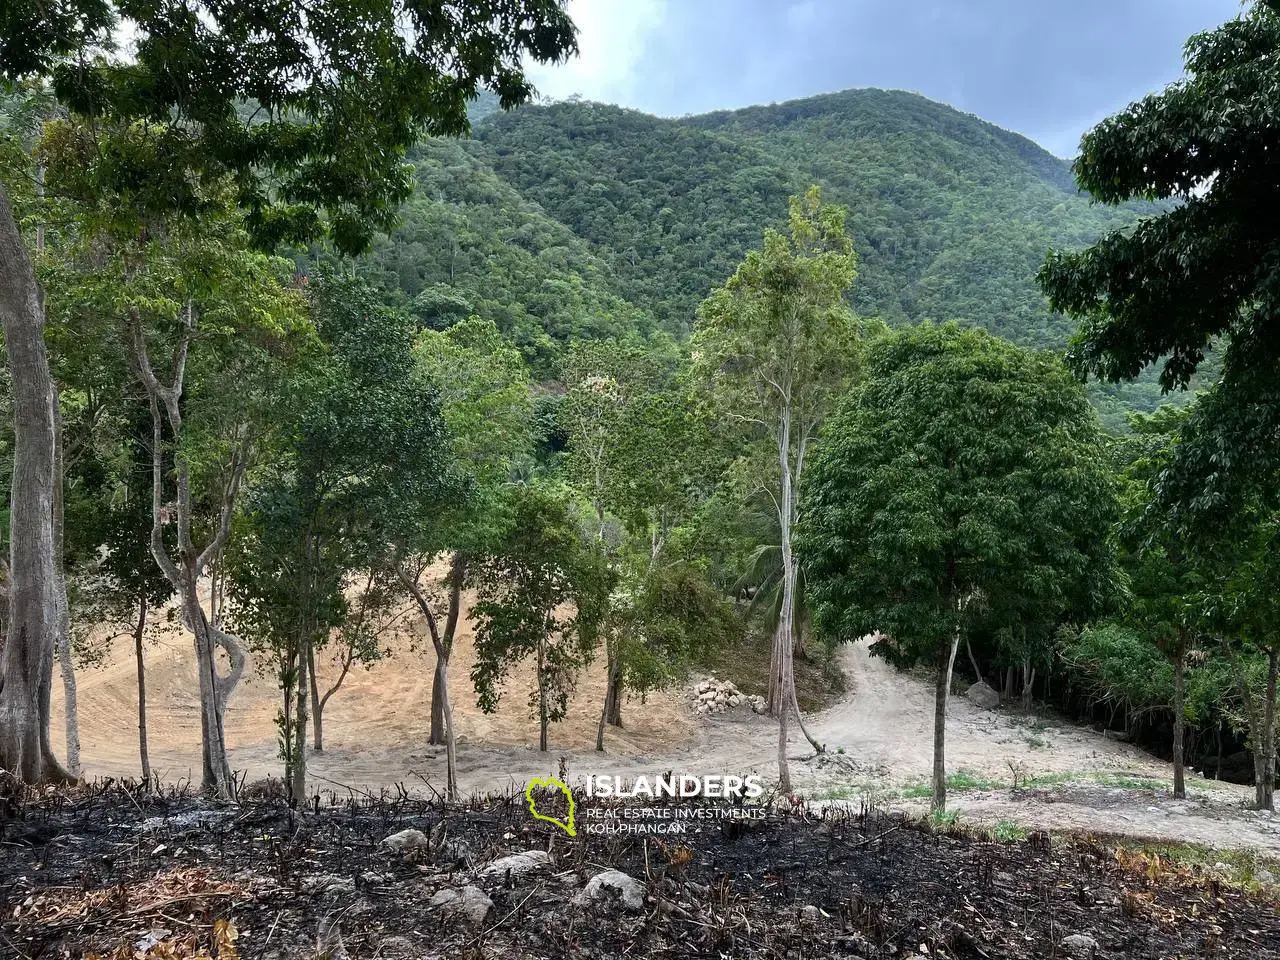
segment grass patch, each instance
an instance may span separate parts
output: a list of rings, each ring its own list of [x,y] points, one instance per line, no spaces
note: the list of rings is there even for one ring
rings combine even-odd
[[[1003,842],[1021,841],[1027,839],[1027,830],[1016,822],[1008,820],[1001,820],[991,827],[988,832],[991,839]]]

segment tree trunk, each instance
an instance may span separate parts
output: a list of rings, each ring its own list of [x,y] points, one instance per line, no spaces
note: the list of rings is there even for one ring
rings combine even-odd
[[[937,813],[944,812],[946,805],[945,735],[947,708],[953,667],[959,641],[959,629],[950,642],[940,641],[936,680],[931,810]]]
[[[970,641],[966,638],[965,643],[967,654],[977,682],[981,683],[985,683],[984,679],[971,647]]]
[[[150,785],[152,775],[150,766],[147,734],[145,669],[143,648],[147,611],[146,597],[142,596],[139,602],[139,618],[134,634],[134,643],[137,675],[139,747],[142,778]]]
[[[65,583],[60,576],[61,560],[55,551],[54,502],[60,479],[56,472],[56,401],[44,339],[43,297],[4,190],[0,184],[0,316],[11,379],[14,439],[10,513],[9,622],[0,667],[0,766],[28,782],[66,782],[72,778],[54,756],[50,740],[52,666],[60,603],[65,606]]]
[[[1263,719],[1261,735],[1257,738],[1260,748],[1255,756],[1256,803],[1257,809],[1274,811],[1274,792],[1276,776],[1276,738],[1277,676],[1280,671],[1280,652],[1273,648],[1268,653],[1268,672],[1266,690],[1262,713]]]
[[[434,614],[416,579],[409,577],[397,561],[394,566],[397,577],[413,597],[426,622],[437,656],[437,670],[441,679],[441,697],[445,728],[446,758],[446,798],[453,801],[458,797],[456,753],[456,732],[448,692],[447,675],[448,655]]]
[[[792,784],[790,776],[787,752],[789,703],[784,701],[778,717],[779,723],[779,731],[777,755],[779,770],[779,790],[783,795],[792,793]]]
[[[537,657],[537,677],[538,687],[540,732],[539,745],[540,752],[546,752],[548,748],[548,711],[545,687],[544,667],[545,663],[544,650],[544,645],[541,641],[538,646]]]
[[[290,777],[289,793],[291,806],[296,809],[305,808],[306,796],[306,767],[308,703],[311,688],[309,666],[312,658],[311,649],[311,637],[301,639],[302,649],[299,650],[298,659],[299,676],[295,688],[296,709],[293,724],[294,743]]]
[[[449,602],[443,640],[445,658],[437,657],[435,675],[433,682],[429,742],[435,746],[445,741],[445,726],[444,709],[446,697],[444,689],[446,681],[445,662],[450,654],[460,616],[460,603],[467,565],[467,556],[460,551],[455,551],[452,556],[449,583]]]
[[[1184,748],[1185,710],[1185,680],[1186,636],[1185,631],[1180,631],[1174,662],[1173,739],[1173,796],[1178,799],[1184,799],[1186,795],[1185,784],[1185,753]]]
[[[1035,671],[1031,666],[1029,660],[1023,660],[1022,673],[1023,684],[1021,698],[1021,703],[1023,711],[1030,711],[1032,704],[1032,699]]]
[[[308,673],[310,680],[310,701],[312,714],[313,748],[317,753],[323,752],[323,709],[326,701],[320,697],[315,662],[315,643],[308,641],[307,646],[307,659]]]
[[[77,686],[70,639],[69,630],[64,628],[64,624],[60,624],[58,632],[57,652],[64,695],[64,717],[67,765],[68,772],[75,778],[81,777],[81,748],[79,728]]]

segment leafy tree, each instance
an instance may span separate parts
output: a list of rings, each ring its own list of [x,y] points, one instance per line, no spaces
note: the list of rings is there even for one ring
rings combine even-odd
[[[1098,609],[1116,581],[1110,543],[1103,535],[1116,516],[1113,480],[1099,451],[1098,426],[1082,390],[1055,356],[1032,354],[979,332],[948,325],[907,329],[872,346],[865,389],[848,396],[816,451],[805,491],[802,547],[820,630],[845,640],[884,631],[872,650],[899,665],[930,663],[936,675],[933,781],[933,808],[946,807],[945,717],[957,646],[975,626],[1018,615],[1020,604],[1082,619]]]
[[[537,683],[530,697],[530,709],[539,722],[539,750],[548,750],[548,725],[565,716],[578,671],[592,659],[612,582],[597,543],[584,537],[563,492],[535,486],[518,490],[511,524],[499,545],[473,561],[468,576],[478,595],[470,614],[476,623],[476,662],[471,673],[482,711],[495,711],[501,695],[500,684],[515,664],[533,657]]]
[[[791,200],[789,234],[767,229],[762,250],[751,252],[731,278],[703,303],[692,343],[696,366],[726,417],[742,421],[763,442],[776,509],[782,559],[782,605],[773,647],[770,680],[770,706],[779,719],[779,764],[782,789],[790,790],[786,746],[789,711],[800,714],[795,695],[793,658],[798,567],[791,541],[798,511],[796,489],[803,476],[807,455],[825,418],[853,382],[863,357],[860,330],[843,299],[856,275],[856,258],[845,230],[845,210],[822,203],[820,190],[816,187]]]
[[[310,240],[325,230],[344,252],[362,248],[375,227],[387,227],[410,190],[401,163],[403,150],[422,134],[458,134],[468,129],[467,104],[483,86],[494,90],[505,108],[530,97],[522,59],[556,60],[574,47],[574,28],[557,0],[498,0],[480,5],[392,0],[321,1],[300,18],[293,4],[238,0],[217,3],[168,0],[145,4],[70,0],[53,8],[6,9],[0,24],[0,81],[47,79],[72,116],[94,121],[72,128],[81,150],[64,150],[63,186],[80,197],[100,198],[116,231],[143,235],[153,219],[203,211],[213,183],[228,182],[258,244]],[[15,445],[10,635],[0,667],[0,764],[29,781],[66,777],[48,745],[48,665],[65,590],[55,554],[54,520],[47,510],[58,485],[54,394],[45,345],[42,297],[6,189],[0,187],[0,314],[13,380]],[[118,16],[127,16],[137,44],[130,58],[111,54]],[[216,764],[206,764],[206,787],[226,792]]]
[[[443,433],[434,393],[417,379],[411,352],[413,330],[405,314],[378,306],[367,285],[347,279],[324,278],[309,285],[311,310],[325,354],[313,370],[296,371],[294,396],[289,399],[297,420],[269,466],[259,471],[245,521],[247,538],[237,547],[231,569],[235,619],[277,662],[286,705],[280,721],[291,798],[296,804],[305,798],[307,720],[311,721],[314,750],[323,750],[323,709],[355,663],[368,663],[382,655],[378,638],[394,606],[393,578],[374,563],[383,550],[388,508],[396,519],[406,510],[398,500],[402,483],[444,473],[433,451]],[[336,631],[340,672],[335,684],[322,694],[316,671],[317,653],[326,651]]]
[[[1280,367],[1280,289],[1273,269],[1280,252],[1280,228],[1274,215],[1275,157],[1280,145],[1272,110],[1280,85],[1280,4],[1266,0],[1252,4],[1237,18],[1188,40],[1185,50],[1186,77],[1100,123],[1084,137],[1074,171],[1079,184],[1102,203],[1117,204],[1134,199],[1166,201],[1163,211],[1128,229],[1115,229],[1085,251],[1051,253],[1038,278],[1054,307],[1082,321],[1071,355],[1078,369],[1110,381],[1133,379],[1149,364],[1162,363],[1160,382],[1167,390],[1187,386],[1213,346],[1224,351],[1219,403],[1201,406],[1197,415],[1216,435],[1214,490],[1234,476],[1252,472],[1261,457],[1276,460],[1277,371]],[[1229,409],[1250,410],[1247,431],[1216,420]],[[1187,488],[1188,506],[1201,493]]]
[[[444,703],[447,696],[446,669],[461,612],[461,597],[470,555],[484,552],[499,539],[509,517],[512,477],[532,458],[532,396],[528,370],[520,353],[506,342],[493,322],[472,316],[443,332],[423,331],[414,348],[417,372],[438,392],[455,471],[468,490],[468,496],[457,499],[434,520],[437,542],[450,550],[450,567],[447,579],[447,609],[433,686],[429,743],[445,742]]]

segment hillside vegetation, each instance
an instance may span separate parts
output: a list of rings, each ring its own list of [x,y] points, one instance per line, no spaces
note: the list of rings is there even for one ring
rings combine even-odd
[[[504,114],[488,99],[473,110],[474,138],[466,142],[427,141],[413,153],[418,189],[402,212],[402,225],[368,255],[360,269],[429,325],[441,328],[472,312],[493,320],[537,367],[550,372],[558,344],[575,337],[647,336],[658,329],[680,338],[689,333],[698,302],[759,242],[762,225],[780,225],[787,198],[819,183],[828,199],[846,206],[860,273],[851,295],[856,312],[895,323],[959,320],[1028,347],[1064,347],[1075,323],[1051,311],[1033,279],[1049,248],[1075,249],[1142,215],[1143,206],[1101,207],[1076,189],[1068,164],[1021,136],[914,94],[865,88],[785,103],[671,120],[585,100],[527,107]],[[1151,380],[1091,392],[1108,428],[1121,429],[1129,409],[1151,410],[1161,399]]]

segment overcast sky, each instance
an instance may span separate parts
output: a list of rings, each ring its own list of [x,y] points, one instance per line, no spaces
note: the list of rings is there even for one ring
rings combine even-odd
[[[1072,157],[1081,134],[1097,120],[1181,75],[1181,47],[1188,36],[1237,15],[1241,0],[570,0],[570,11],[580,30],[581,55],[566,65],[533,71],[539,92],[558,99],[575,94],[666,116],[780,101],[853,87],[871,86],[913,90],[1029,136],[1059,156]]]

